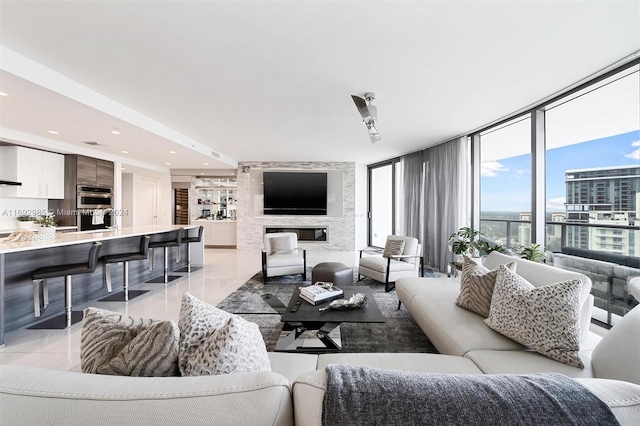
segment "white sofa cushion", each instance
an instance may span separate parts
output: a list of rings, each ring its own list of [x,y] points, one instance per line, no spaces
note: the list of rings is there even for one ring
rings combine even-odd
[[[396,293],[400,301],[409,309],[411,305],[413,298],[420,295],[429,295],[444,294],[454,296],[454,301],[460,291],[460,281],[454,278],[429,278],[411,277],[409,278],[401,278],[396,281]]]
[[[524,346],[494,331],[485,324],[482,316],[455,305],[457,294],[450,294],[420,295],[412,298],[410,311],[412,316],[439,352],[443,354],[462,356],[470,350],[479,349],[510,350],[523,350]]]
[[[389,271],[392,272],[404,271],[413,272],[415,268],[415,265],[404,261],[400,261],[386,258],[379,256],[368,256],[360,259],[359,266],[360,264],[360,268],[366,268],[377,272],[382,273],[386,272],[387,265],[389,262]]]
[[[553,359],[582,369],[584,365],[577,354],[580,348],[580,306],[579,299],[582,283],[575,279],[547,285],[536,288],[523,278],[503,265],[499,265],[489,316],[484,322],[494,330]]]
[[[593,366],[596,377],[603,378],[623,380],[634,383],[640,384],[640,304],[628,313],[609,330],[595,348],[593,352]]]
[[[329,364],[350,364],[356,366],[366,366],[383,369],[405,371],[437,373],[478,374],[482,374],[482,371],[470,360],[463,357],[449,355],[416,353],[337,353],[333,354],[323,354],[318,357],[318,361],[317,370],[324,370]]]
[[[473,350],[465,354],[465,357],[471,360],[486,374],[524,374],[548,372],[554,372],[566,375],[570,377],[579,377],[586,378],[595,377],[592,367],[591,358],[591,351],[580,351],[578,354],[585,368],[577,368],[551,359],[532,350],[510,351],[480,350]]]
[[[290,253],[292,254],[274,254],[266,257],[266,263],[268,268],[291,267],[297,267],[302,268],[304,263],[304,259],[302,255],[296,254]]]

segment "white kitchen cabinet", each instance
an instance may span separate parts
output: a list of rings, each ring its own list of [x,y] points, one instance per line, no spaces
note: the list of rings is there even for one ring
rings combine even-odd
[[[225,245],[234,246],[237,244],[237,226],[236,222],[226,222],[224,228],[224,235]]]
[[[42,151],[43,176],[44,198],[53,199],[64,199],[64,180],[65,160],[63,155]]]
[[[237,223],[234,221],[208,221],[205,224],[205,246],[235,246],[237,242]]]
[[[21,182],[22,186],[6,186],[0,187],[0,196],[6,197],[29,198],[64,199],[64,159],[63,155],[17,146],[0,146],[0,179]]]

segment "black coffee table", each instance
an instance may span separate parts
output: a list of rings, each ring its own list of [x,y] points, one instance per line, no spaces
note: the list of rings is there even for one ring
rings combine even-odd
[[[367,303],[360,309],[337,311],[339,310],[328,310],[320,313],[319,308],[328,306],[329,302],[315,306],[299,298],[299,291],[295,292],[280,320],[285,323],[274,351],[289,352],[333,352],[342,350],[342,345],[340,333],[340,323],[385,323],[384,319],[369,288],[365,286],[341,286],[347,299],[356,293],[367,293]],[[299,300],[300,304],[295,312],[291,311]],[[318,331],[313,333],[313,329]]]

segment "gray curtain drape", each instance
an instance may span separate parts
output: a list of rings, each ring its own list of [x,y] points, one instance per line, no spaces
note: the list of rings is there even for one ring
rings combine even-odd
[[[453,140],[427,149],[426,154],[427,170],[425,182],[424,213],[425,217],[424,243],[425,251],[425,262],[442,272],[446,271],[448,262],[454,261],[454,256],[449,249],[448,244],[449,235],[469,223],[469,147],[465,136]]]
[[[403,235],[416,237],[422,245],[425,263],[444,273],[447,269],[447,263],[455,259],[448,246],[449,235],[469,222],[469,149],[465,136],[427,149],[401,157],[403,169],[401,227]]]
[[[401,157],[402,169],[402,194],[401,227],[403,235],[417,238],[422,244],[424,236],[424,213],[423,209],[424,185],[424,171],[425,161],[424,159],[425,151],[420,151]]]

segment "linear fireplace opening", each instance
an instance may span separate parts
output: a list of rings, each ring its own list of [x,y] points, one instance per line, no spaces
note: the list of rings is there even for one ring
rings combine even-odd
[[[297,234],[298,241],[327,241],[327,228],[325,227],[265,227],[265,233],[269,233],[292,232]]]

